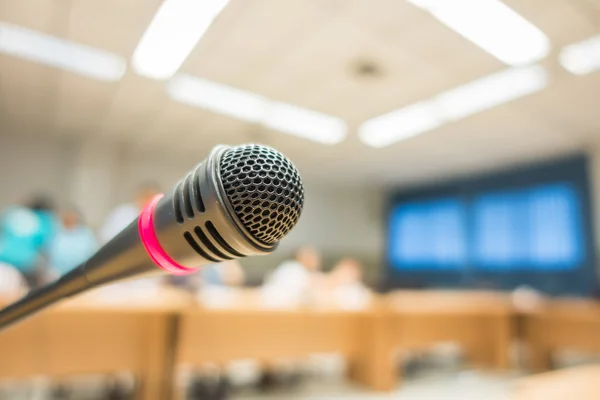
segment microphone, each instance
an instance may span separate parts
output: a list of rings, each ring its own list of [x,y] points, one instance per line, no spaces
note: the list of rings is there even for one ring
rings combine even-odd
[[[9,325],[63,299],[107,283],[156,272],[184,275],[197,271],[201,266],[250,256],[269,254],[276,249],[278,243],[298,222],[304,203],[304,191],[302,181],[293,163],[278,151],[266,146],[251,144],[232,147],[218,146],[213,149],[208,158],[199,164],[181,180],[169,194],[156,196],[142,211],[139,217],[85,262],[53,283],[32,292],[22,299],[0,311],[0,329]]]

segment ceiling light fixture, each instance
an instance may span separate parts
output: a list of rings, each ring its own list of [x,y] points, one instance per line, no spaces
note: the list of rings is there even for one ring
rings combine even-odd
[[[167,93],[175,100],[179,102],[250,122],[260,124],[275,130],[321,143],[328,144],[335,144],[340,142],[347,136],[347,127],[344,121],[338,118],[311,110],[280,102],[273,102],[266,98],[257,94],[207,80],[183,74],[178,74],[167,83]]]
[[[269,105],[269,100],[256,94],[214,82],[183,74],[179,74],[168,82],[167,87],[167,92],[173,99],[183,103],[240,119],[251,122],[258,122],[263,119]]]
[[[546,87],[548,83],[548,73],[544,68],[538,65],[518,68],[512,68],[474,81],[442,93],[429,99],[369,120],[363,123],[359,128],[359,137],[366,144],[372,147],[384,147],[399,141],[434,129],[448,122],[455,121],[539,91]]]
[[[539,91],[546,87],[548,82],[548,72],[539,65],[525,67],[508,69],[485,77],[442,93],[434,98],[436,108],[445,120],[457,120],[511,101]]]
[[[504,63],[511,66],[520,66],[537,62],[548,55],[550,48],[550,42],[547,36],[539,29],[512,9],[500,1],[496,0],[407,0],[412,4],[425,10],[441,22]]]
[[[229,0],[165,0],[160,7],[135,50],[132,59],[132,66],[138,74],[154,79],[169,79],[181,66],[195,46],[214,20],[227,4]]]
[[[37,31],[6,23],[0,23],[0,52],[71,72],[84,76],[105,81],[117,81],[123,76],[126,70],[126,62],[122,57],[109,52],[73,42]]]
[[[346,124],[342,119],[307,109],[294,106],[289,104],[277,102],[273,102],[270,106],[266,118],[261,122],[266,126],[272,129],[325,144],[333,145],[339,143],[345,139],[347,131]]]
[[[600,35],[598,35],[583,41],[564,47],[561,51],[559,57],[560,62],[563,67],[570,72],[577,75],[583,75],[591,73],[600,69]]]
[[[425,101],[420,103],[414,104],[380,116],[369,120],[364,123],[359,127],[358,134],[361,140],[366,144],[372,147],[384,147],[396,142],[422,133],[436,128],[441,125],[443,121],[435,110],[435,105],[431,102]]]

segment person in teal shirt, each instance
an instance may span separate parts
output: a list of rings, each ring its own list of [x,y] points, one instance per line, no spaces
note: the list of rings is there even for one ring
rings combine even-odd
[[[41,223],[39,217],[31,210],[22,206],[12,206],[3,213],[1,218],[0,251],[0,261],[10,265],[23,273],[31,272],[35,268],[40,249],[39,232],[41,228]]]
[[[38,282],[38,271],[41,255],[46,249],[56,230],[56,219],[53,212],[53,208],[50,200],[43,196],[36,196],[24,205],[11,206],[0,215],[0,262],[10,265],[19,271],[25,278],[30,287],[35,287]]]
[[[49,269],[52,274],[61,276],[73,269],[86,260],[97,250],[98,244],[95,236],[91,229],[83,224],[79,212],[73,208],[69,208],[64,210],[61,214],[61,222],[55,236],[50,243],[49,250]]]

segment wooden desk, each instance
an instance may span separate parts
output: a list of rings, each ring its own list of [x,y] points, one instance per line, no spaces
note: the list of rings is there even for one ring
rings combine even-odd
[[[288,311],[240,310],[212,310],[210,311],[190,311],[182,313],[179,335],[177,358],[178,362],[191,364],[214,363],[224,363],[235,360],[253,358],[268,362],[284,359],[293,359],[315,353],[336,352],[349,356],[356,355],[361,319],[358,313],[326,312],[321,313],[305,311],[292,312]]]
[[[137,375],[141,383],[137,394],[141,400],[168,399],[171,393],[173,365],[172,351],[174,347],[175,333],[178,312],[189,305],[189,299],[165,292],[152,298],[144,297],[142,302],[131,301],[123,305],[118,302],[112,304],[100,301],[92,295],[66,303],[31,318],[0,334],[0,352],[2,359],[0,366],[0,378],[19,378],[43,375],[57,378],[88,373],[111,373],[127,370]]]
[[[523,338],[527,345],[529,353],[528,357],[530,369],[535,372],[543,372],[551,369],[551,358],[554,351],[561,349],[581,350],[600,354],[600,303],[588,300],[561,299],[563,300],[549,300],[540,310],[525,317],[524,321]]]
[[[246,301],[237,302],[246,308],[230,309],[202,309],[193,305],[188,297],[167,299],[167,293],[141,297],[141,302],[115,300],[113,306],[90,296],[61,306],[32,318],[0,335],[0,353],[7,362],[0,363],[0,377],[25,377],[35,375],[63,376],[88,373],[107,373],[129,370],[141,377],[142,385],[140,395],[142,399],[168,399],[175,365],[223,364],[235,360],[252,358],[267,363],[283,359],[299,359],[315,353],[340,353],[350,360],[350,377],[376,390],[391,390],[397,386],[397,365],[394,356],[398,350],[424,348],[440,342],[455,342],[463,346],[474,363],[497,368],[508,368],[508,347],[511,339],[510,304],[504,296],[486,293],[404,292],[376,298],[371,309],[361,312],[350,312],[331,310],[262,310]]]
[[[433,292],[396,294],[376,299],[372,308],[364,312],[320,311],[299,310],[293,311],[279,311],[247,308],[220,310],[188,310],[181,315],[176,364],[199,365],[210,363],[222,364],[234,360],[253,358],[266,362],[279,359],[300,358],[314,353],[327,352],[344,354],[350,362],[352,378],[376,390],[391,390],[397,386],[397,364],[393,358],[397,350],[427,347],[440,342],[456,342],[464,346],[475,363],[502,369],[508,368],[508,350],[511,338],[510,314],[511,308],[507,298],[501,295],[477,293],[472,294]]]
[[[353,360],[361,356],[361,334],[367,313],[323,311],[325,312],[243,309],[213,310],[196,309],[183,312],[181,316],[176,355],[176,365],[186,365],[199,366],[209,363],[221,365],[235,360],[246,359],[255,359],[260,362],[269,364],[275,361],[289,359],[295,360],[316,353],[340,353]]]
[[[510,400],[562,400],[568,399],[579,400],[597,400],[600,395],[600,365],[572,368],[554,372],[545,373],[520,380],[517,385]]]
[[[382,354],[374,358],[383,364],[372,367],[373,373],[377,374],[377,389],[390,390],[396,386],[397,374],[396,369],[386,366],[391,363],[390,355],[398,351],[414,349],[423,349],[442,342],[451,342],[459,345],[465,350],[470,362],[479,367],[490,367],[496,369],[509,369],[509,347],[512,339],[511,314],[512,309],[508,297],[503,294],[470,292],[419,291],[421,292],[400,292],[389,294],[385,300],[384,313],[379,319],[379,334],[375,336],[378,344],[374,349]]]

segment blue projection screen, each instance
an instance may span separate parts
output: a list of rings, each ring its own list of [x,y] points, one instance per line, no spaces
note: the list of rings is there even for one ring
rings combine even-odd
[[[486,193],[476,196],[470,201],[453,198],[398,204],[390,210],[388,240],[388,261],[394,268],[409,270],[442,270],[463,269],[469,265],[486,270],[501,271],[546,270],[565,270],[577,268],[585,259],[585,246],[583,238],[580,201],[574,188],[565,182],[516,190]]]
[[[389,229],[389,252],[388,256],[389,262],[397,268],[412,269],[428,269],[437,270],[462,268],[466,261],[467,253],[466,238],[465,207],[458,199],[443,199],[441,200],[403,204],[399,205],[391,210]]]
[[[523,285],[528,285],[551,295],[600,296],[596,263],[596,256],[587,157],[575,156],[559,160],[452,181],[441,181],[435,185],[391,192],[387,211],[386,272],[381,288],[385,290],[396,288],[470,288],[500,290],[510,290]]]
[[[580,202],[574,188],[568,184],[555,184],[516,191],[492,193],[477,197],[473,203],[473,264],[481,268],[500,271],[516,269],[521,270],[565,270],[579,268],[585,257]]]

